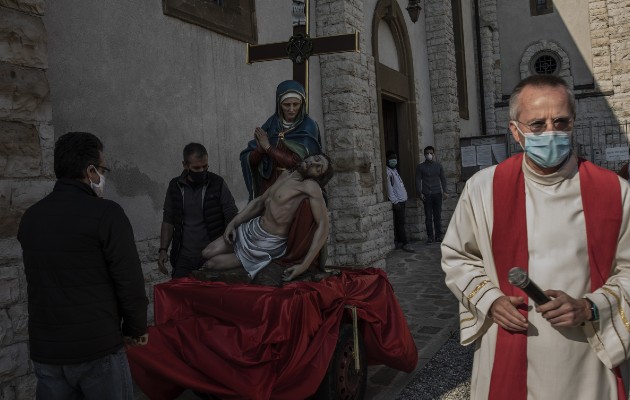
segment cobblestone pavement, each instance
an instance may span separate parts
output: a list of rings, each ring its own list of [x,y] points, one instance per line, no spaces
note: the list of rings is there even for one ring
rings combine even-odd
[[[458,331],[458,308],[457,301],[444,282],[444,274],[440,265],[441,256],[439,243],[426,244],[422,241],[406,245],[405,249],[395,250],[388,255],[386,265],[386,272],[405,315],[419,352],[419,360],[415,371],[408,374],[383,366],[370,366],[366,399],[373,400],[389,400],[397,398],[406,386],[412,386],[417,379],[417,375],[424,372],[431,359],[454,333]],[[438,364],[431,371],[434,380],[439,381],[441,372]],[[413,387],[404,398],[408,399],[425,397],[413,397]],[[420,388],[417,383],[414,388]]]

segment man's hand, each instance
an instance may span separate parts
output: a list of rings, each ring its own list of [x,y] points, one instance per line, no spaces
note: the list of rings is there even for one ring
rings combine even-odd
[[[524,303],[524,297],[503,296],[495,300],[490,309],[490,313],[492,320],[500,326],[507,330],[514,331],[522,331],[527,330],[528,324],[527,319],[515,308],[519,305]]]
[[[266,150],[270,145],[267,133],[262,129],[262,128],[258,127],[255,130],[255,135],[254,135],[257,142],[262,148],[264,150]]]
[[[166,275],[168,275],[169,274],[167,269],[165,265],[168,260],[168,255],[167,251],[160,251],[159,253],[158,264],[158,268],[160,272]]]
[[[446,200],[448,198],[448,194],[445,192],[442,193],[443,200]]]
[[[308,265],[300,264],[293,266],[286,269],[285,270],[283,274],[283,280],[284,282],[288,282],[294,279],[305,272],[308,268]]]
[[[424,203],[425,199],[425,195],[424,194],[420,194],[420,198],[422,202],[423,201]]]
[[[542,305],[536,307],[536,311],[542,314],[543,318],[550,322],[553,327],[573,327],[578,326],[591,318],[590,303],[585,299],[575,299],[564,292],[559,290],[547,290],[543,292],[548,296],[552,298],[552,300]]]
[[[148,343],[148,333],[146,333],[141,336],[136,337],[124,336],[123,339],[124,344],[125,348],[144,346]]]

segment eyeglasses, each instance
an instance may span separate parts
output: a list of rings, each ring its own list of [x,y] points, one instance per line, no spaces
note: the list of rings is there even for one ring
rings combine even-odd
[[[566,131],[571,129],[573,122],[573,118],[559,117],[552,120],[552,124],[555,130],[560,131]],[[547,125],[547,121],[543,120],[535,120],[528,123],[521,122],[521,121],[516,120],[513,122],[520,123],[528,127],[532,133],[543,133]]]
[[[96,168],[100,169],[105,172],[107,173],[111,172],[111,169],[108,168],[104,166],[99,165],[95,165]]]

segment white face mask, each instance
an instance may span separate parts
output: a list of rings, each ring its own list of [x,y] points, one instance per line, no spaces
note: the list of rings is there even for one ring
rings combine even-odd
[[[98,184],[95,184],[90,178],[90,186],[94,191],[97,195],[97,196],[101,198],[103,197],[105,180],[105,176],[100,174],[96,168],[97,167],[94,167],[96,172],[99,176],[100,180]]]
[[[425,156],[428,161],[434,160],[433,159],[433,154],[429,153],[427,153],[426,156]]]

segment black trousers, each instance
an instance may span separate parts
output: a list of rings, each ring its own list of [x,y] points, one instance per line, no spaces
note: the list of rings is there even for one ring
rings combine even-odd
[[[180,255],[177,260],[177,264],[174,268],[172,272],[172,278],[177,278],[186,277],[193,271],[198,269],[202,267],[206,260],[202,257],[189,257]]]
[[[442,236],[441,221],[442,193],[434,193],[436,194],[425,195],[424,205],[425,215],[425,221],[427,236],[428,239],[433,239]]]
[[[401,202],[391,205],[393,206],[394,222],[394,226],[395,242],[400,243],[406,244],[407,242],[406,234],[405,229],[405,208],[406,210],[405,202]]]

